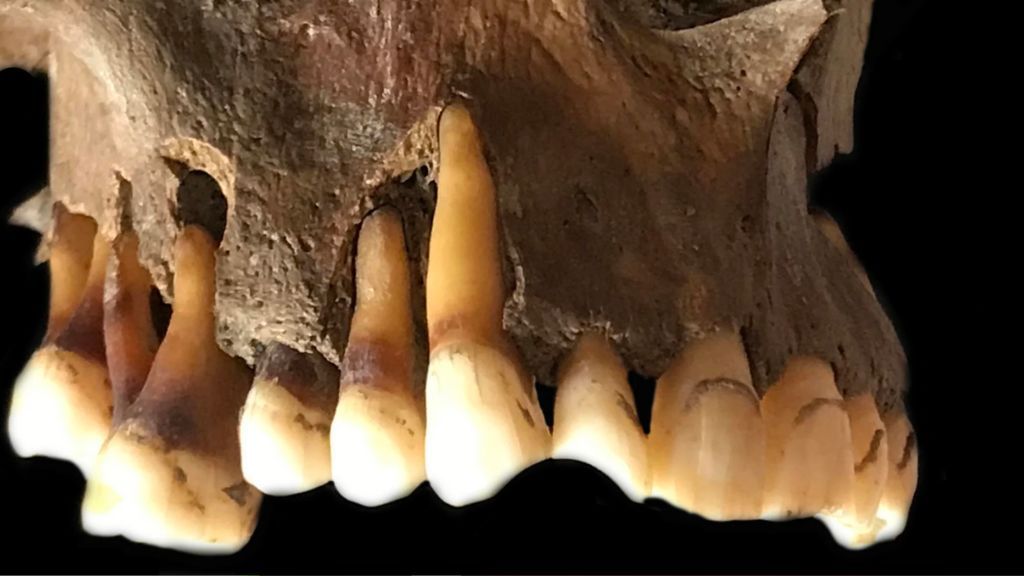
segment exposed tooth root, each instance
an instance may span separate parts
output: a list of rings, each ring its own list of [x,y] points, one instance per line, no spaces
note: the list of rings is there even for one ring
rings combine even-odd
[[[849,419],[837,389],[831,367],[825,362],[812,358],[798,357],[790,360],[780,378],[768,391],[761,402],[766,429],[766,483],[763,517],[773,520],[837,512],[850,500],[853,486],[854,462]]]
[[[466,107],[455,103],[442,112],[439,128],[440,154],[437,202],[430,241],[430,256],[426,285],[427,315],[431,353],[426,386],[427,423],[426,442],[426,472],[434,491],[450,505],[463,505],[490,498],[517,473],[550,455],[551,440],[531,377],[524,372],[513,347],[509,345],[501,329],[503,301],[495,188],[483,155],[479,135]]]
[[[368,506],[380,505],[405,497],[425,480],[424,449],[425,429],[422,403],[413,396],[412,379],[413,344],[410,281],[401,220],[394,210],[381,209],[365,218],[359,234],[356,264],[356,303],[342,367],[342,379],[337,408],[331,429],[333,479],[338,492],[351,501]]]
[[[289,495],[311,490],[331,480],[329,432],[337,401],[339,373],[335,367],[317,354],[303,354],[281,344],[272,344],[266,351],[258,364],[254,381],[242,411],[239,429],[242,468],[245,479],[263,493],[273,495]]]
[[[238,415],[252,378],[249,369],[220,350],[215,340],[214,307],[215,243],[204,230],[190,226],[181,231],[176,245],[173,312],[166,336],[157,353],[144,388],[99,455],[93,475],[89,478],[82,510],[83,526],[88,532],[101,535],[120,534],[138,542],[199,553],[230,553],[243,547],[254,529],[261,494],[245,482],[241,472],[237,431]]]
[[[34,353],[15,383],[8,423],[8,434],[15,452],[23,457],[46,456],[73,462],[88,476],[96,455],[110,428],[112,404],[103,340],[103,292],[109,244],[101,235],[95,233],[95,224],[86,217],[71,215],[58,208],[51,262],[52,306],[48,333],[44,346]],[[82,288],[82,261],[90,270]],[[72,305],[75,311],[64,321]],[[91,246],[92,256],[88,258],[85,253]]]
[[[653,494],[677,506],[713,520],[758,519],[761,515],[765,464],[765,432],[758,399],[753,386],[748,362],[740,336],[733,332],[720,332],[687,346],[658,381],[652,411],[650,450],[652,465]]]
[[[881,524],[877,537],[878,542],[894,539],[903,532],[917,485],[918,469],[918,450],[916,436],[903,408],[898,406],[883,417],[888,443],[888,471],[886,482],[878,508],[878,518]]]
[[[585,334],[579,340],[574,350],[564,362],[560,370],[554,410],[553,457],[579,460],[590,464],[603,472],[616,482],[627,496],[641,502],[649,493],[649,469],[647,459],[646,438],[638,420],[633,395],[628,383],[627,373],[618,356],[604,337],[593,334]]]

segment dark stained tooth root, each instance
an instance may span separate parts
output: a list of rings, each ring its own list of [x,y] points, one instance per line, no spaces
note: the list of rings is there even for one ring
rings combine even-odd
[[[431,485],[440,498],[452,505],[464,505],[490,498],[520,471],[550,456],[551,440],[533,382],[501,329],[504,299],[499,245],[496,194],[477,129],[468,110],[459,103],[447,106],[439,121],[439,148],[438,194],[431,234],[426,289],[427,318],[431,351],[426,386],[426,473]]]
[[[651,433],[649,442],[652,467],[653,495],[684,509],[713,520],[755,519],[761,517],[765,467],[765,430],[759,400],[753,387],[749,365],[741,339],[736,332],[723,331],[688,344],[658,381],[652,411]]]
[[[253,378],[245,364],[227,355],[218,347],[215,336],[214,305],[216,247],[208,232],[190,225],[180,232],[175,249],[174,300],[170,326],[153,362],[146,384],[100,452],[93,475],[89,479],[82,509],[83,526],[88,532],[100,535],[119,534],[137,542],[196,553],[232,553],[245,545],[254,530],[261,494],[244,480],[241,469],[238,436],[238,416]]]
[[[649,493],[650,484],[646,437],[638,419],[633,395],[624,365],[605,337],[592,333],[587,333],[580,337],[573,351],[563,362],[559,372],[555,403],[552,439],[554,458],[573,459],[591,464],[615,481],[627,496],[636,501],[642,501]]]
[[[257,366],[256,374],[242,411],[239,429],[243,473],[247,481],[262,492],[269,495],[289,495],[311,490],[331,480],[329,432],[337,401],[339,371],[319,354],[299,352],[282,344],[275,344],[268,347]]]
[[[110,430],[112,404],[103,337],[103,300],[104,282],[110,246],[90,218],[70,214],[57,204],[50,261],[51,271],[51,309],[48,331],[42,347],[34,353],[15,383],[8,422],[8,435],[15,452],[22,457],[44,456],[71,461],[88,477],[100,447]]]
[[[330,436],[334,485],[339,493],[351,501],[368,506],[380,505],[405,497],[425,480],[424,447],[425,437],[424,408],[413,392],[413,326],[408,259],[400,217],[393,209],[382,208],[364,218],[358,237],[355,273],[356,285],[356,302],[341,372],[341,384]]]
[[[917,485],[918,475],[918,447],[917,438],[904,408],[900,405],[887,412],[883,417],[888,443],[887,479],[878,508],[877,516],[881,525],[877,537],[879,542],[895,539],[904,530]]]

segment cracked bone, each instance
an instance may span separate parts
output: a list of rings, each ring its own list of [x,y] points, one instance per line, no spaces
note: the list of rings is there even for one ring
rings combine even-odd
[[[241,472],[237,429],[238,415],[253,377],[247,368],[220,350],[215,339],[214,306],[215,244],[208,232],[191,225],[181,231],[175,247],[175,266],[173,311],[167,333],[158,350],[145,385],[101,451],[87,486],[82,508],[84,530],[97,535],[122,535],[133,541],[196,553],[232,553],[245,545],[255,527],[261,494],[245,482]]]
[[[366,506],[377,506],[405,497],[425,480],[424,449],[425,430],[423,408],[413,392],[413,327],[409,273],[402,224],[397,212],[384,207],[365,217],[359,233],[355,265],[356,301],[348,342],[342,365],[342,378],[337,407],[330,432],[331,458],[335,488],[347,499]]]

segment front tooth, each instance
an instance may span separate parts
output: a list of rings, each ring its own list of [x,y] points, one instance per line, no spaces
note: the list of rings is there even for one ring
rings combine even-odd
[[[688,345],[658,381],[653,404],[650,443],[652,466],[653,494],[679,507],[713,520],[753,519],[761,516],[765,461],[765,434],[759,401],[753,386],[748,362],[740,336],[733,332],[720,332]]]
[[[894,539],[902,533],[905,527],[910,507],[916,490],[918,475],[918,447],[915,433],[903,407],[897,406],[883,417],[888,443],[888,472],[886,482],[878,508],[878,518],[882,525],[876,539],[881,542]]]
[[[628,383],[627,373],[618,356],[605,338],[591,333],[581,337],[572,353],[563,363],[559,375],[554,410],[553,457],[573,459],[588,463],[603,472],[616,482],[627,496],[636,501],[644,500],[649,491],[649,471],[647,457],[646,438],[638,420],[633,395]]]
[[[503,292],[498,240],[496,195],[477,130],[466,107],[455,103],[443,112],[439,124],[440,158],[437,201],[430,241],[430,257],[426,283],[427,316],[431,353],[426,386],[427,427],[426,436],[426,471],[433,489],[448,504],[463,505],[490,498],[518,472],[549,456],[551,440],[532,380],[524,370],[502,330]]]
[[[255,378],[242,411],[239,427],[242,471],[246,480],[263,493],[273,495],[289,495],[311,490],[330,481],[331,475],[329,432],[337,401],[339,371],[318,354],[304,354],[276,342],[268,347],[257,366]]]
[[[112,404],[103,339],[103,293],[109,244],[88,217],[71,215],[57,207],[54,240],[51,255],[51,309],[48,332],[42,348],[35,352],[15,382],[8,423],[8,435],[15,452],[22,457],[46,456],[71,461],[87,476],[92,468],[96,455],[110,428]],[[88,267],[88,277],[83,281],[82,269]],[[91,244],[91,258],[84,254]]]
[[[201,228],[190,226],[181,231],[176,245],[173,312],[166,336],[157,353],[145,386],[102,450],[87,486],[82,512],[83,526],[90,534],[121,534],[137,542],[199,553],[230,553],[242,548],[254,530],[261,495],[244,481],[241,471],[237,431],[238,415],[253,376],[246,367],[220,350],[215,339],[214,303],[215,243]]]
[[[424,420],[421,403],[413,395],[413,344],[410,281],[401,220],[395,211],[385,208],[372,213],[363,222],[358,239],[356,263],[356,303],[343,362],[341,387],[331,431],[332,464],[335,487],[347,499],[366,506],[376,506],[405,497],[424,481]]]
[[[762,398],[762,408],[766,430],[766,487],[764,501],[764,517],[771,520],[810,516],[839,509],[849,500],[853,485],[854,463],[849,419],[834,380],[832,369],[828,364],[815,358],[798,357],[790,360],[781,376]]]

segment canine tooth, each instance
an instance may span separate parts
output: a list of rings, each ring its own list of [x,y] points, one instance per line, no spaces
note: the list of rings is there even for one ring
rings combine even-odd
[[[238,416],[252,377],[249,369],[220,350],[215,339],[214,301],[215,243],[204,230],[191,226],[182,230],[176,243],[173,312],[164,341],[159,347],[145,386],[101,451],[93,475],[89,478],[82,510],[83,526],[88,532],[101,535],[120,534],[138,542],[197,553],[229,553],[240,549],[251,536],[261,495],[244,481],[241,472],[237,430]]]
[[[618,356],[604,337],[589,333],[580,338],[574,350],[561,366],[554,408],[553,457],[579,460],[591,464],[614,480],[628,497],[641,502],[648,494],[650,485],[646,438],[638,420],[633,395],[628,383],[627,374]]]
[[[764,501],[764,518],[773,520],[836,512],[849,500],[853,486],[854,462],[849,419],[836,386],[832,370],[828,364],[815,358],[799,357],[790,360],[781,376],[762,398],[762,408],[766,431],[766,487]]]
[[[319,355],[301,353],[281,344],[272,344],[266,351],[257,366],[256,375],[242,411],[239,427],[242,470],[246,481],[267,495],[288,495],[309,491],[331,480],[329,432],[337,400],[339,371]]]
[[[740,336],[733,332],[719,332],[685,347],[657,383],[653,405],[650,444],[652,463],[653,494],[677,506],[713,520],[751,519],[760,517],[764,484],[765,456],[765,433],[759,400],[753,386],[748,362]]]
[[[104,236],[95,233],[95,226],[90,219],[65,213],[58,207],[57,227],[51,259],[53,295],[49,329],[44,345],[34,353],[15,383],[8,423],[8,435],[15,452],[22,457],[45,456],[69,461],[77,465],[84,475],[88,475],[102,443],[109,432],[112,406],[103,339],[103,292],[109,245]],[[91,242],[92,256],[87,259],[80,244],[87,240]],[[83,260],[88,264],[88,276],[80,288]],[[73,306],[74,312],[64,319]]]
[[[467,108],[455,103],[442,113],[439,125],[440,159],[437,202],[430,241],[430,257],[426,283],[427,316],[431,353],[426,386],[427,425],[426,436],[426,473],[435,492],[450,505],[463,505],[490,498],[519,471],[550,456],[551,441],[534,385],[502,331],[503,292],[499,250],[496,192],[484,157],[479,135]]]
[[[886,482],[878,508],[878,518],[881,524],[877,537],[877,541],[893,540],[903,532],[916,489],[918,476],[918,451],[916,435],[903,407],[897,407],[883,417],[888,443],[888,472]]]
[[[412,380],[413,343],[410,282],[402,224],[397,212],[382,208],[365,218],[359,233],[356,262],[356,303],[342,369],[341,387],[331,431],[331,456],[335,487],[347,499],[368,506],[376,506],[405,497],[425,480],[424,453],[425,429],[421,403],[413,395]]]

